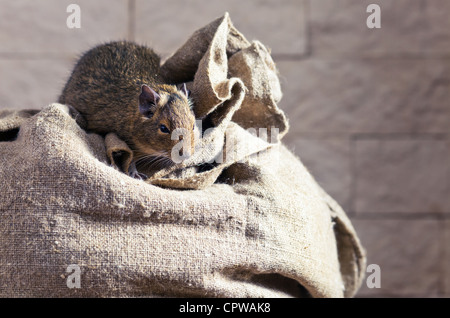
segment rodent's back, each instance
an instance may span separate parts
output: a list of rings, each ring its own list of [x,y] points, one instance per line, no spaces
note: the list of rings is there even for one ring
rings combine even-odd
[[[78,61],[59,99],[59,103],[67,104],[72,106],[88,119],[88,129],[99,133],[114,132],[118,133],[120,129],[126,129],[127,120],[131,120],[133,116],[138,116],[136,105],[142,83],[151,84],[158,84],[163,82],[159,74],[160,57],[151,49],[131,42],[121,41],[123,42],[113,42],[97,46],[85,53]]]

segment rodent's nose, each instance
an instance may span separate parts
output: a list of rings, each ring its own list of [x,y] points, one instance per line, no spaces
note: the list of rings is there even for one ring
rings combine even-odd
[[[189,158],[194,154],[195,146],[195,138],[194,140],[192,133],[190,139],[188,135],[186,139],[185,137],[183,141],[183,136],[181,136],[181,139],[183,143],[183,147],[182,151],[184,153],[179,155],[182,155],[182,160],[185,160]]]
[[[190,153],[186,153],[184,157],[183,155],[183,161],[188,159],[192,156],[191,155]]]
[[[175,156],[176,161],[172,158],[173,161],[178,163],[184,161],[192,156],[192,154],[191,145],[185,141],[183,142],[177,143],[173,149],[172,148],[172,156]],[[174,149],[175,151],[174,153],[173,151]]]
[[[183,131],[183,133],[176,136],[172,138],[172,145],[171,158],[175,163],[179,163],[188,159],[193,155],[195,147],[195,139],[190,132]]]
[[[181,152],[180,150],[180,157],[183,161],[191,157],[192,155],[192,154],[191,150],[186,147],[187,148],[183,148]]]

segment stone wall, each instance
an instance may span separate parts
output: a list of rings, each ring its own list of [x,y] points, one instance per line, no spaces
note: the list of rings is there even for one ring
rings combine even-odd
[[[357,297],[450,297],[450,246],[446,242],[450,235],[450,0],[288,0],[212,1],[190,0],[96,0],[18,0],[0,2],[0,107],[38,108],[55,101],[76,59],[81,53],[97,43],[120,39],[135,40],[152,46],[165,57],[181,45],[193,31],[228,11],[236,27],[250,39],[257,39],[270,47],[280,72],[284,97],[280,104],[290,118],[291,130],[284,141],[302,160],[319,182],[348,212],[368,253],[368,264],[378,264],[381,269],[381,288],[370,289],[364,284]],[[81,7],[81,29],[66,28],[67,6],[75,2]],[[373,2],[381,6],[381,29],[368,29],[366,7]]]

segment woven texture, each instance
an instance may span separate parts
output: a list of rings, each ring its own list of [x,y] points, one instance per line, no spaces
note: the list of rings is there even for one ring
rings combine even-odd
[[[198,142],[195,155],[189,162],[158,173],[145,182],[124,175],[132,156],[126,145],[112,133],[104,137],[84,131],[82,119],[69,105],[52,104],[39,111],[0,111],[0,215],[0,297],[107,297],[111,296],[230,297],[351,297],[357,292],[364,274],[365,254],[351,223],[338,204],[323,191],[298,158],[285,148],[281,141],[288,128],[287,120],[276,104],[281,97],[275,66],[267,49],[259,42],[248,42],[233,26],[227,14],[194,34],[161,68],[172,82],[189,81],[194,100],[196,114],[212,127]],[[80,288],[68,288],[66,269],[71,263],[81,267]],[[276,138],[269,141],[254,136],[248,128],[267,128],[269,137],[277,127]],[[199,171],[198,166],[219,156],[225,159]]]

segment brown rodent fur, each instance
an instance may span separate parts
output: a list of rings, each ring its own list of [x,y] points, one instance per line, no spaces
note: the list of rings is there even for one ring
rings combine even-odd
[[[130,42],[122,41],[103,44],[93,48],[84,54],[77,63],[59,99],[60,103],[70,105],[79,111],[86,120],[88,130],[101,134],[113,132],[127,143],[134,153],[137,162],[150,164],[167,165],[174,164],[171,155],[172,148],[180,141],[171,139],[172,132],[176,129],[183,129],[183,142],[190,141],[190,148],[183,145],[184,159],[194,152],[194,139],[195,119],[185,84],[180,91],[175,85],[167,85],[159,73],[160,57],[150,48]]]

